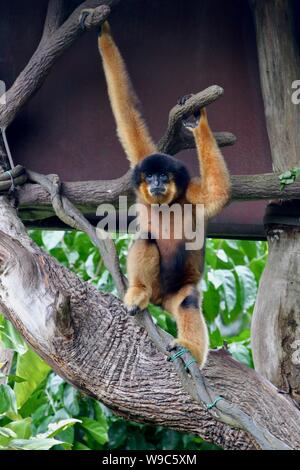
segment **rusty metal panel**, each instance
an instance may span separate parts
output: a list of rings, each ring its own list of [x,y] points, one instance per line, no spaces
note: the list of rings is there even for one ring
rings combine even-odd
[[[271,171],[271,160],[260,88],[254,27],[248,2],[244,0],[205,0],[201,1],[167,0],[129,0],[121,3],[111,18],[112,29],[126,61],[151,131],[157,140],[166,127],[168,112],[182,94],[199,91],[215,83],[225,88],[225,96],[209,107],[209,118],[214,131],[232,131],[239,138],[235,146],[223,150],[231,172],[235,174],[253,174]],[[15,162],[44,173],[57,173],[65,180],[109,179],[122,175],[128,167],[125,157],[115,134],[115,127],[109,104],[97,47],[97,34],[95,31],[82,36],[60,59],[42,87],[11,126],[8,135]],[[37,45],[42,31],[47,2],[43,0],[0,0],[1,9],[0,28],[0,74],[9,86],[24,66]],[[265,203],[261,202],[233,203],[211,225],[212,233],[236,236],[261,236]],[[198,169],[195,150],[179,154],[194,175]]]

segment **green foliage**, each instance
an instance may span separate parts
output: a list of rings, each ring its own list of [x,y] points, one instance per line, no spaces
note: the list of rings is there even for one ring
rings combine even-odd
[[[290,169],[279,175],[280,187],[281,190],[284,190],[287,184],[288,185],[293,183],[296,181],[300,181],[300,169],[299,167],[295,167],[291,169]]]
[[[7,378],[7,384],[0,385],[0,449],[70,449],[79,450],[124,449],[133,450],[137,449],[184,450],[217,449],[217,447],[204,442],[199,438],[163,428],[128,422],[116,416],[103,405],[91,398],[85,396],[54,373],[27,345],[10,323],[0,316],[0,338],[4,346],[15,351],[13,366]],[[237,360],[253,367],[250,345],[250,322],[256,296],[258,282],[265,264],[267,253],[267,245],[263,242],[235,241],[231,240],[207,240],[206,265],[202,282],[203,296],[203,309],[210,332],[211,348],[221,347],[225,341],[230,352]],[[86,235],[76,232],[56,232],[32,231],[31,236],[39,245],[54,256],[64,265],[78,274],[83,279],[92,283],[99,289],[115,293],[115,288],[111,277],[104,268],[101,258]],[[176,324],[169,314],[156,306],[150,304],[150,311],[158,325],[176,336]],[[124,272],[130,238],[125,235],[118,237],[116,243],[120,259],[120,265]]]

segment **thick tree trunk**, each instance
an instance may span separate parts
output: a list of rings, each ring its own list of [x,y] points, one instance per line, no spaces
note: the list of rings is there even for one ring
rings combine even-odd
[[[93,286],[81,280],[39,249],[29,238],[15,212],[4,198],[0,198],[0,307],[36,351],[66,379],[80,389],[103,402],[117,413],[132,420],[167,426],[174,429],[194,433],[227,449],[255,449],[254,441],[243,431],[235,430],[224,424],[216,421],[213,416],[184,391],[173,366],[153,345],[144,329],[138,326],[134,319],[128,317],[121,302],[111,295],[101,293]],[[235,361],[224,351],[211,353],[204,373],[209,384],[215,391],[240,407],[255,421],[291,447],[300,449],[300,413],[289,400],[267,381],[253,371]]]
[[[295,23],[296,19],[293,9],[293,2],[289,0],[253,0],[253,5],[256,27],[258,55],[259,61],[261,83],[264,102],[267,127],[271,148],[274,171],[280,171],[299,165],[300,134],[299,129],[299,107],[292,102],[292,83],[300,78],[300,57],[295,34]]]
[[[300,252],[299,219],[299,206],[291,219],[287,206],[279,206],[274,215],[267,217],[267,232],[270,252],[267,264],[261,280],[252,323],[252,345],[255,368],[277,386],[299,400],[300,384],[300,359],[297,363],[298,352],[300,345],[300,287],[299,274]],[[292,1],[288,0],[253,1],[262,89],[274,170],[280,172],[299,165],[300,159],[299,107],[292,103],[291,94],[293,81],[300,77],[300,60],[294,33]]]
[[[300,401],[300,303],[299,299],[300,291],[300,228],[290,228],[275,226],[268,230],[269,255],[268,262],[263,274],[257,299],[254,319],[252,327],[252,343],[255,365],[256,369],[272,382],[287,393],[291,392],[292,397]]]

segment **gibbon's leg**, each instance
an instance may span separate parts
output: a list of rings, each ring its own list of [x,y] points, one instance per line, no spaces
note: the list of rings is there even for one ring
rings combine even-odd
[[[196,127],[187,127],[193,132],[198,154],[201,178],[192,178],[188,187],[186,195],[189,202],[193,204],[204,204],[206,217],[211,217],[219,213],[229,199],[230,191],[230,179],[226,164],[216,142],[207,120],[206,110],[202,107],[200,120]]]
[[[99,49],[101,55],[112,109],[117,125],[117,132],[122,145],[132,167],[145,157],[156,152],[156,147],[151,138],[146,125],[140,113],[137,108],[138,101],[130,81],[126,66],[118,49],[111,35],[109,25],[106,21],[102,27],[102,31],[98,41]]]
[[[187,348],[198,362],[201,368],[204,365],[207,357],[209,343],[207,327],[201,311],[201,307],[199,304],[199,295],[194,286],[192,285],[187,285],[183,287],[176,293],[167,297],[163,303],[163,307],[174,316],[177,324],[178,334],[178,338],[174,340],[170,348],[171,349],[179,345]]]
[[[124,302],[130,314],[133,315],[146,308],[148,305],[153,294],[157,297],[159,286],[160,255],[156,244],[154,240],[141,240],[141,239],[134,242],[128,253],[127,268],[129,282],[129,286],[124,298]]]

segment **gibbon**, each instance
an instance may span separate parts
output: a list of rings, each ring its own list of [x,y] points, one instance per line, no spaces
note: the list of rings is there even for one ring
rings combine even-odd
[[[111,106],[116,122],[118,136],[133,170],[132,180],[138,202],[144,206],[145,210],[139,220],[140,228],[149,235],[135,240],[128,253],[127,267],[129,286],[124,299],[128,312],[132,315],[146,308],[149,303],[161,306],[173,315],[177,324],[178,336],[170,346],[169,350],[183,347],[189,350],[201,367],[206,363],[209,344],[207,327],[201,311],[201,298],[198,289],[203,267],[203,249],[187,250],[184,235],[179,239],[175,239],[173,233],[175,229],[174,218],[170,218],[170,238],[165,240],[158,225],[148,216],[152,205],[167,205],[180,204],[203,205],[205,220],[219,213],[229,199],[230,189],[229,174],[224,160],[209,126],[205,109],[201,109],[200,119],[195,123],[188,123],[187,127],[194,136],[199,162],[201,177],[191,177],[183,163],[173,157],[158,152],[145,123],[138,109],[138,101],[132,86],[122,57],[112,37],[107,21],[100,32],[98,43],[103,64]]]

